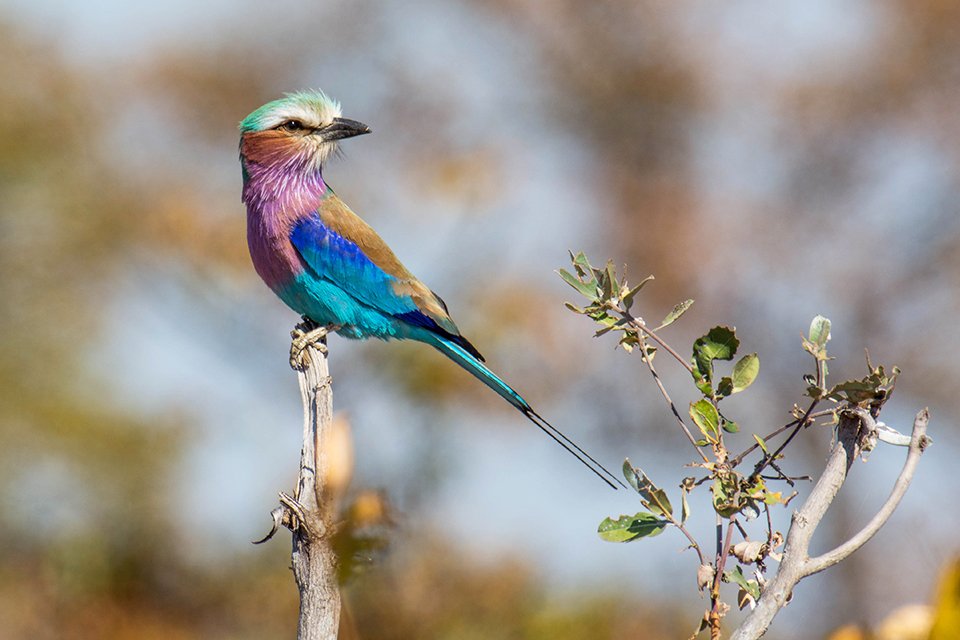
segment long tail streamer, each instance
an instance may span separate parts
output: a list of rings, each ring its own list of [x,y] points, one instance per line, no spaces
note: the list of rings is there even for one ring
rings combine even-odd
[[[529,420],[613,489],[617,489],[618,485],[627,489],[625,484],[579,446],[532,409],[528,402],[474,356],[461,347],[441,337],[437,336],[431,343],[440,351],[496,392],[518,410]]]

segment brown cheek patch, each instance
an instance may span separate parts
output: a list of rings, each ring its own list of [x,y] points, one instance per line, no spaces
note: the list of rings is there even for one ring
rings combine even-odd
[[[248,162],[264,165],[271,165],[282,161],[297,153],[299,149],[298,141],[288,135],[276,130],[268,130],[266,131],[244,134],[241,147],[241,153]]]

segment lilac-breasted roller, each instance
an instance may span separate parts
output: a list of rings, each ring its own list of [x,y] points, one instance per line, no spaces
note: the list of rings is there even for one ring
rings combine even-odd
[[[339,140],[371,132],[365,124],[341,117],[341,106],[318,90],[291,94],[258,108],[241,122],[240,158],[243,172],[242,199],[247,208],[247,234],[250,253],[257,273],[289,307],[321,326],[329,326],[342,336],[357,339],[373,338],[415,340],[434,347],[492,389],[611,486],[621,482],[584,451],[537,414],[522,396],[484,365],[482,354],[459,332],[443,300],[406,269],[383,240],[338,198],[322,177],[324,162],[336,149]]]

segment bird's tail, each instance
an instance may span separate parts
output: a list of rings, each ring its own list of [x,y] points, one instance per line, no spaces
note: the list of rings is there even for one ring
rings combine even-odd
[[[529,420],[611,487],[617,490],[617,485],[627,488],[621,481],[575,443],[535,412],[526,400],[487,367],[476,357],[460,346],[441,336],[434,334],[430,343],[441,352],[496,392],[525,416]]]

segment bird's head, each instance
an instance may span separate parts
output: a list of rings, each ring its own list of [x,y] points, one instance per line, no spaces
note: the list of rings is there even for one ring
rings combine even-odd
[[[336,151],[339,139],[370,133],[368,125],[352,120],[342,118],[340,104],[320,91],[300,91],[268,103],[255,110],[240,123],[241,138],[240,155],[246,172],[255,166],[271,169],[283,168],[290,171],[318,172],[327,158]]]

